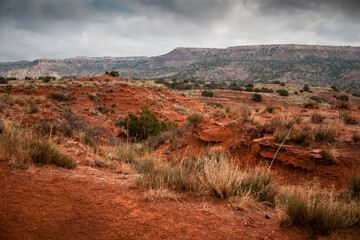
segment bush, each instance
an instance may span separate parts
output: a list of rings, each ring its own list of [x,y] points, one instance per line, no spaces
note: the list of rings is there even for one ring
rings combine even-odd
[[[178,124],[170,121],[167,123],[163,121],[160,122],[156,116],[156,114],[149,109],[149,106],[145,105],[141,107],[142,111],[139,117],[131,113],[126,117],[117,122],[115,126],[122,127],[128,130],[128,135],[137,141],[145,140],[151,135],[155,136],[162,132],[171,130],[177,128]]]
[[[304,93],[305,91],[309,92],[310,90],[309,86],[307,85],[309,84],[305,84],[303,88]]]
[[[331,85],[332,90],[336,91],[337,92],[340,90],[336,87],[338,86],[333,85],[332,87]]]
[[[280,89],[275,92],[279,93],[280,96],[289,96],[289,95],[288,91],[283,89]]]
[[[360,143],[360,133],[359,132],[355,132],[352,137],[353,142],[356,143]]]
[[[0,77],[0,84],[7,84],[8,82],[8,80],[3,77]]]
[[[341,96],[337,96],[336,99],[340,101],[345,101],[346,103],[349,99],[350,98],[346,95],[339,95]]]
[[[204,90],[206,91],[202,91],[202,96],[207,97],[213,97],[213,95],[214,95],[212,91],[208,91]]]
[[[210,106],[217,108],[219,108],[223,109],[223,105],[219,103],[207,102],[207,105]]]
[[[316,112],[314,112],[311,117],[312,121],[312,122],[317,124],[322,123],[325,118],[324,116]]]
[[[351,108],[350,104],[348,103],[350,102],[343,101],[339,101],[335,103],[335,108],[342,109],[347,109],[347,110]]]
[[[64,93],[57,92],[54,92],[50,93],[49,97],[52,99],[56,100],[60,102],[62,101],[66,101],[70,99],[69,98],[68,96],[63,94]]]
[[[106,73],[114,77],[118,77],[119,76],[119,72],[117,71],[111,71],[110,73]]]
[[[262,102],[262,96],[259,94],[253,94],[252,99],[253,101],[258,102]]]
[[[56,78],[55,77],[47,76],[45,77],[40,77],[37,79],[44,81],[42,82],[47,83],[51,81],[51,80],[55,80]]]
[[[314,109],[318,108],[318,104],[316,102],[310,101],[304,104],[304,108],[310,109]]]

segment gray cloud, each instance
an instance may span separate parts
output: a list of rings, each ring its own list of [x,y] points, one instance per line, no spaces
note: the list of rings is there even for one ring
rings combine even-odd
[[[0,0],[0,61],[41,58],[39,57],[63,58],[81,55],[94,56],[106,56],[156,55],[163,54],[178,46],[191,47],[224,47],[248,44],[292,43],[307,44],[347,45],[360,45],[360,28],[359,24],[360,2],[356,0],[346,0],[342,1],[330,0],[306,0],[302,1],[288,0],[124,0],[25,0]]]

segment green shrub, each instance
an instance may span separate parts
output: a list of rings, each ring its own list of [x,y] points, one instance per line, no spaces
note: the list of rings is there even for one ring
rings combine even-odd
[[[170,121],[167,123],[163,121],[160,122],[156,116],[156,114],[149,109],[149,106],[145,105],[141,107],[142,111],[138,117],[132,113],[128,114],[128,116],[124,118],[119,120],[115,125],[119,127],[123,127],[128,131],[128,135],[134,139],[134,140],[139,141],[147,139],[151,135],[155,136],[162,132],[171,130],[177,127],[179,125]]]
[[[253,101],[258,102],[262,102],[262,96],[259,94],[253,94],[252,99]]]
[[[338,86],[333,85],[331,86],[332,90],[333,90],[337,92],[340,90],[336,87]]]
[[[119,76],[119,72],[117,71],[112,71],[109,73],[108,74],[114,77],[118,77]]]
[[[206,91],[202,91],[202,96],[207,97],[213,97],[213,95],[214,95],[212,91],[208,91],[204,90]]]
[[[0,77],[0,84],[7,84],[8,82],[8,80],[3,77]]]
[[[289,95],[288,91],[283,89],[280,89],[275,92],[279,93],[280,96],[289,96]]]
[[[305,91],[309,92],[310,90],[309,86],[307,85],[309,84],[305,84],[303,88],[304,93]]]

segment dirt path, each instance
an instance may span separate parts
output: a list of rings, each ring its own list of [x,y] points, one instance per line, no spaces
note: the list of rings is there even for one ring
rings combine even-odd
[[[0,162],[0,239],[302,239],[305,235],[297,230],[285,228],[280,228],[272,212],[270,220],[265,218],[265,213],[258,214],[234,211],[224,202],[188,198],[181,201],[165,201],[149,202],[144,200],[143,190],[134,184],[134,178],[106,172],[89,167],[81,166],[74,170],[66,170],[54,167],[48,167],[36,168],[32,171],[16,170],[10,170],[5,162]]]

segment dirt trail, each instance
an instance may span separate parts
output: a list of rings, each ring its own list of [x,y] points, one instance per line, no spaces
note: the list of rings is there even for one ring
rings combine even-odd
[[[143,190],[134,184],[135,176],[128,176],[104,172],[90,167],[80,166],[74,170],[66,170],[54,167],[48,167],[36,168],[32,171],[10,170],[5,162],[0,162],[0,239],[288,239],[302,239],[305,235],[297,230],[279,227],[274,212],[270,212],[270,219],[265,219],[265,213],[253,214],[255,213],[233,211],[226,203],[218,201],[189,198],[179,201],[165,201],[149,202],[144,200]]]

